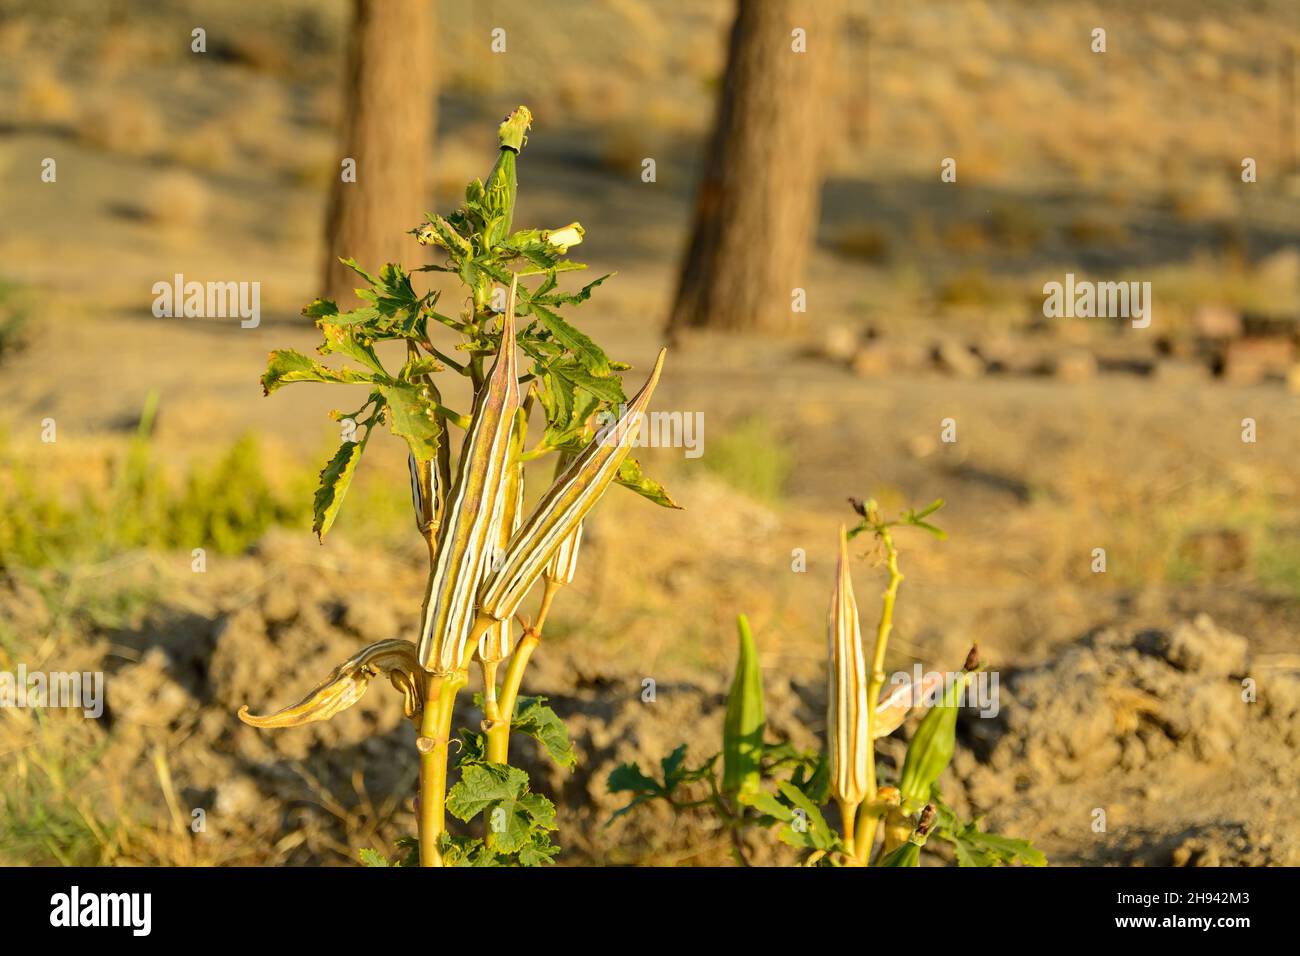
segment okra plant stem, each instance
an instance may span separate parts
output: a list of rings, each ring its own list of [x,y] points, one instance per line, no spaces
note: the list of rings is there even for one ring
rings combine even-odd
[[[846,853],[851,857],[855,856],[855,819],[860,805],[839,799],[838,802],[842,824],[842,829]]]
[[[887,645],[891,630],[894,607],[899,587],[904,577],[898,566],[898,554],[888,527],[879,529],[878,536],[885,550],[889,580],[883,595],[881,615],[879,620],[867,695],[868,707],[868,745],[866,811],[859,820],[855,839],[856,855],[861,864],[866,865],[869,861],[880,816],[878,801],[874,746],[877,716],[876,707],[885,678],[884,668]]]
[[[439,837],[444,827],[447,742],[449,731],[449,718],[439,746],[439,727],[443,725],[442,718],[444,691],[448,684],[447,678],[429,673],[426,677],[423,697],[424,703],[417,745],[420,754],[418,835],[421,866],[442,866],[442,859],[438,847]]]
[[[536,622],[526,629],[509,660],[500,695],[496,703],[497,717],[489,715],[490,725],[487,734],[487,754],[489,761],[500,763],[508,762],[510,728],[523,675],[532,653],[540,642],[541,632],[556,594],[562,585],[547,578]]]

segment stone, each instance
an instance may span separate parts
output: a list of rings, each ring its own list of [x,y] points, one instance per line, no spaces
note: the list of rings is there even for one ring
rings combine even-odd
[[[984,362],[966,346],[956,340],[944,338],[936,342],[932,349],[932,359],[938,369],[954,377],[967,379],[977,377],[984,372]]]
[[[1053,356],[1051,368],[1054,377],[1068,383],[1079,383],[1091,380],[1096,377],[1098,369],[1097,361],[1091,351],[1084,349],[1072,349]]]
[[[1197,334],[1204,338],[1215,340],[1233,339],[1242,336],[1243,322],[1240,312],[1230,307],[1214,304],[1198,306],[1193,315],[1193,324]]]
[[[1232,384],[1256,384],[1272,378],[1286,379],[1295,361],[1295,346],[1290,338],[1282,336],[1242,338],[1228,342],[1223,361],[1223,377]]]

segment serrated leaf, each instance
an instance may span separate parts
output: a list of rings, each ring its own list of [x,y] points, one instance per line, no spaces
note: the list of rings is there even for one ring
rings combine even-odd
[[[339,313],[339,308],[335,302],[327,299],[319,298],[310,303],[302,309],[302,315],[311,318],[321,318]]]
[[[388,375],[369,341],[359,330],[359,326],[334,324],[327,318],[318,321],[317,325],[326,340],[317,350],[322,354],[336,353],[354,359],[380,376]]]
[[[569,739],[564,723],[545,702],[545,697],[519,697],[511,729],[537,739],[556,763],[571,770],[576,767],[577,757]]]
[[[387,858],[373,849],[369,848],[361,848],[358,853],[359,859],[362,865],[366,867],[377,868],[386,868],[394,866]]]
[[[777,785],[780,792],[798,809],[803,811],[807,826],[802,830],[797,830],[792,823],[782,830],[780,838],[789,845],[824,850],[832,850],[837,844],[837,839],[818,807],[799,789],[787,781],[779,781]]]
[[[530,844],[535,830],[555,830],[555,810],[553,804],[541,795],[525,792],[517,798],[504,800],[496,804],[488,812],[489,824],[491,835],[489,846],[500,853],[515,853]],[[504,825],[497,829],[497,822]]]
[[[534,294],[533,299],[547,305],[556,306],[582,303],[591,298],[592,291],[613,275],[612,273],[601,276],[584,286],[577,293],[558,293],[550,294],[550,289],[555,287],[555,275],[553,270],[548,276],[548,285],[539,288]]]
[[[627,401],[620,378],[613,374],[603,377],[593,375],[581,367],[568,364],[553,363],[549,370],[572,385],[590,392],[602,401],[615,405],[623,404]]]
[[[522,848],[519,852],[519,861],[522,866],[538,866],[553,863],[555,855],[560,851],[560,847],[556,846],[550,842],[548,834],[535,834],[534,841]],[[546,842],[539,842],[538,837],[544,838]]]
[[[355,272],[373,285],[378,283],[378,279],[366,271],[351,257],[340,257],[339,260],[342,264]]]
[[[607,779],[607,788],[612,792],[657,793],[661,790],[659,783],[644,773],[637,764],[628,762],[620,765],[611,771]]]
[[[503,764],[485,763],[462,766],[461,779],[448,794],[446,809],[457,818],[467,822],[480,813],[486,813],[490,835],[488,849],[496,853],[514,853],[532,842],[537,831],[548,831],[556,828],[554,806],[545,796],[528,792],[528,776],[523,770]]]
[[[660,483],[644,474],[638,461],[629,457],[620,466],[616,479],[617,483],[632,490],[651,501],[663,507],[681,510],[682,506],[675,502]]]
[[[1045,866],[1048,862],[1046,856],[1028,841],[980,831],[972,822],[955,835],[955,841],[959,855],[964,850],[973,859],[992,857],[995,862],[1012,862],[1018,860],[1034,867]],[[975,865],[993,865],[989,863],[979,863]]]
[[[264,392],[268,395],[285,385],[297,382],[315,382],[348,384],[373,383],[375,379],[373,375],[348,368],[332,369],[292,349],[280,349],[270,353],[267,370],[260,379]]]
[[[685,767],[685,759],[687,748],[687,744],[681,744],[667,756],[661,759],[661,767],[664,782],[663,789],[667,792],[672,792],[683,779],[686,772]]]
[[[319,475],[320,483],[315,493],[313,504],[313,530],[322,541],[334,523],[354,475],[369,434],[368,428],[365,437],[360,441],[344,441]]]
[[[791,807],[781,802],[770,792],[763,790],[750,793],[741,793],[738,798],[740,803],[750,806],[763,815],[770,816],[781,822],[789,822],[793,817],[793,812]]]
[[[581,367],[595,377],[604,378],[610,374],[611,369],[608,357],[600,347],[588,336],[562,319],[559,315],[532,300],[531,311],[559,343],[572,353]]]
[[[387,403],[390,415],[390,426],[394,434],[405,439],[417,461],[428,461],[436,458],[439,442],[439,432],[436,418],[432,413],[432,406],[422,397],[420,385],[411,383],[396,382],[380,386],[379,390]]]
[[[466,823],[487,808],[503,801],[514,801],[524,792],[528,782],[527,774],[522,770],[505,764],[481,763],[462,767],[460,780],[449,791],[446,802],[446,810]]]

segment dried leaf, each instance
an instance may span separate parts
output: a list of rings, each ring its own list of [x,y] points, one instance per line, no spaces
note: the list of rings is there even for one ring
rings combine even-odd
[[[385,676],[404,695],[404,714],[417,723],[422,709],[422,704],[415,645],[408,640],[390,639],[370,645],[335,668],[330,675],[297,703],[268,715],[252,715],[247,705],[240,708],[238,716],[244,723],[261,728],[287,728],[328,719],[356,704],[365,693],[370,680],[377,676]]]

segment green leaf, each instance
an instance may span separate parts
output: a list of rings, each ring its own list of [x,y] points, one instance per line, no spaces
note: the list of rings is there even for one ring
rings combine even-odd
[[[436,458],[439,442],[439,429],[432,405],[422,397],[420,385],[411,383],[395,382],[378,387],[390,410],[390,426],[394,434],[405,439],[411,451],[418,461],[428,461]]]
[[[314,300],[302,309],[302,315],[311,318],[321,318],[337,314],[339,311],[337,304],[331,300],[321,298]]]
[[[915,513],[914,517],[917,519],[923,519],[934,513],[945,505],[945,500],[941,498],[936,500],[928,506],[920,511]]]
[[[317,324],[326,341],[317,349],[322,354],[337,353],[356,360],[379,375],[386,377],[387,373],[374,350],[369,338],[362,333],[358,326],[333,324],[327,319],[321,319]]]
[[[531,297],[533,301],[539,301],[547,305],[556,306],[582,303],[590,298],[593,290],[614,274],[605,274],[589,283],[576,293],[567,294],[563,293],[548,294],[555,284],[555,273],[553,269],[548,276],[548,285],[539,288]]]
[[[576,767],[577,757],[573,749],[563,722],[546,703],[546,697],[519,697],[511,729],[539,740],[549,755],[558,765],[572,770]]]
[[[338,261],[365,279],[372,285],[378,284],[378,279],[374,276],[367,272],[351,257],[340,257]]]
[[[560,377],[572,385],[590,392],[602,401],[615,405],[625,404],[627,400],[619,377],[612,374],[606,377],[600,377],[593,375],[583,368],[565,363],[550,364],[549,371]]]
[[[502,853],[516,853],[531,843],[533,832],[537,830],[549,831],[556,829],[554,805],[546,798],[538,794],[526,792],[516,798],[503,800],[487,811],[491,836],[489,846]],[[497,822],[504,825],[497,829]]]
[[[461,767],[461,779],[448,794],[446,808],[457,818],[467,822],[480,813],[486,813],[490,836],[488,847],[493,852],[513,854],[532,842],[535,831],[548,831],[556,829],[554,805],[543,796],[529,792],[527,774],[520,769],[503,764],[480,763]]]
[[[772,817],[781,822],[790,822],[793,818],[793,809],[788,805],[783,803],[768,791],[760,790],[756,792],[739,794],[738,799],[740,803],[750,806],[763,815]]]
[[[553,863],[554,856],[559,852],[560,848],[551,843],[549,833],[535,831],[533,835],[533,841],[520,849],[518,856],[521,866],[536,866]]]
[[[687,773],[685,766],[685,759],[687,748],[687,744],[681,744],[667,756],[661,759],[661,769],[663,774],[664,784],[663,788],[666,793],[674,790],[678,784],[684,780]]]
[[[659,482],[644,475],[638,460],[628,457],[622,462],[615,480],[619,484],[632,490],[660,506],[679,510],[683,507],[676,503]]]
[[[523,770],[503,764],[491,763],[480,763],[462,767],[460,780],[449,791],[446,802],[446,809],[459,819],[466,822],[493,805],[504,801],[513,802],[525,791],[528,783],[528,776]]]
[[[780,832],[780,839],[788,845],[823,850],[832,850],[838,843],[838,839],[826,821],[819,808],[800,790],[788,781],[778,781],[777,786],[782,795],[786,797],[795,808],[803,811],[806,822],[806,828],[802,830],[796,829],[793,821]]]
[[[661,790],[660,784],[655,780],[644,773],[637,764],[629,762],[621,765],[612,770],[607,779],[607,787],[610,792],[657,793]]]
[[[607,779],[607,788],[611,793],[630,792],[635,795],[628,804],[614,812],[606,825],[612,824],[616,819],[643,803],[664,795],[665,791],[657,781],[643,773],[635,763],[624,763],[611,771]]]
[[[296,382],[317,382],[350,384],[375,382],[374,376],[348,368],[332,369],[292,349],[271,351],[267,369],[261,379],[264,393],[268,395],[285,385]]]
[[[333,313],[328,313],[318,318],[318,326],[324,325],[345,326],[364,326],[374,324],[381,317],[378,309],[373,306],[363,306],[348,312],[338,312],[337,308]]]
[[[315,493],[313,504],[313,530],[321,541],[334,523],[351,482],[369,436],[369,428],[361,441],[344,441],[319,475],[320,483]]]
[[[534,300],[530,303],[532,312],[557,341],[572,353],[581,367],[596,377],[604,378],[610,374],[611,370],[609,359],[603,350],[588,336],[566,322],[557,314],[539,304]]]
[[[371,867],[386,868],[394,866],[387,858],[373,849],[369,848],[361,848],[358,853],[361,864],[366,867]]]
[[[919,867],[920,846],[908,840],[883,857],[877,865],[881,867]]]
[[[977,824],[969,823],[954,836],[959,865],[988,866],[1018,861],[1034,867],[1045,866],[1048,862],[1046,856],[1028,841],[979,831]],[[963,857],[970,861],[963,863]]]

